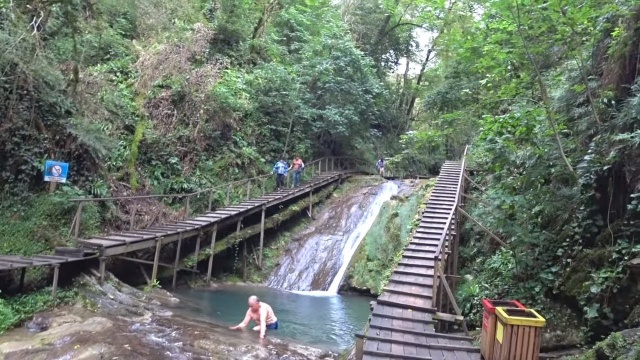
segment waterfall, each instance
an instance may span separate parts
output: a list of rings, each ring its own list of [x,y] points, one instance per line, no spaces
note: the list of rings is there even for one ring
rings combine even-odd
[[[268,286],[282,289],[296,291],[312,291],[317,294],[336,294],[352,258],[361,242],[376,219],[383,204],[390,199],[392,195],[397,194],[399,189],[394,182],[386,182],[376,187],[361,189],[353,194],[345,196],[322,211],[318,218],[304,231],[295,238],[288,252],[268,281]]]

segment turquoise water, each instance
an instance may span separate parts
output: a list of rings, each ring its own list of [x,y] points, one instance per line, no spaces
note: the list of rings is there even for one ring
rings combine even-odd
[[[235,325],[242,321],[248,308],[247,300],[250,295],[257,295],[262,301],[271,305],[279,322],[279,329],[268,331],[268,335],[302,344],[333,351],[340,351],[352,346],[355,340],[354,333],[362,330],[369,314],[369,298],[355,295],[325,295],[321,293],[297,293],[264,287],[240,286],[227,286],[214,290],[182,289],[174,294],[183,301],[179,311],[185,315],[228,326]],[[250,332],[254,324],[252,323],[247,327]]]

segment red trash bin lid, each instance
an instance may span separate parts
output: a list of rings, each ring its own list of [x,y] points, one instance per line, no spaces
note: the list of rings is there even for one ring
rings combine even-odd
[[[494,314],[497,307],[505,307],[518,308],[525,309],[525,306],[520,303],[519,301],[515,300],[498,300],[482,299],[482,305],[487,312]]]

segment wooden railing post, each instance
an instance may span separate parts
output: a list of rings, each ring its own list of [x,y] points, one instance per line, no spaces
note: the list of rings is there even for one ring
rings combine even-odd
[[[74,239],[78,239],[79,236],[80,226],[82,215],[82,210],[84,203],[83,201],[80,201],[78,207],[76,215],[76,220],[74,226]]]
[[[132,207],[132,212],[130,221],[130,225],[129,229],[130,231],[134,230],[135,226],[135,222],[136,210],[137,206],[134,204]]]
[[[190,205],[190,195],[189,195],[187,196],[186,197],[185,211],[185,215],[184,217],[185,219],[189,217]]]
[[[247,200],[250,199],[250,192],[251,180],[248,180],[247,183],[247,198],[246,198]]]
[[[230,183],[227,188],[226,197],[225,205],[229,205],[230,203],[230,194],[232,186]]]
[[[212,209],[212,204],[213,200],[214,188],[211,188],[209,191],[208,209],[209,213]]]

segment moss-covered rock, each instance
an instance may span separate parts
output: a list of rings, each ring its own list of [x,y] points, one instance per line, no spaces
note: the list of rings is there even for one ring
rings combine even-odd
[[[640,329],[630,329],[611,334],[608,338],[598,343],[590,350],[580,355],[561,358],[561,360],[640,360]]]
[[[560,282],[563,295],[578,298],[585,292],[585,284],[589,283],[591,270],[603,267],[611,257],[611,253],[608,249],[600,248],[591,250],[587,250],[578,256],[576,260]]]

